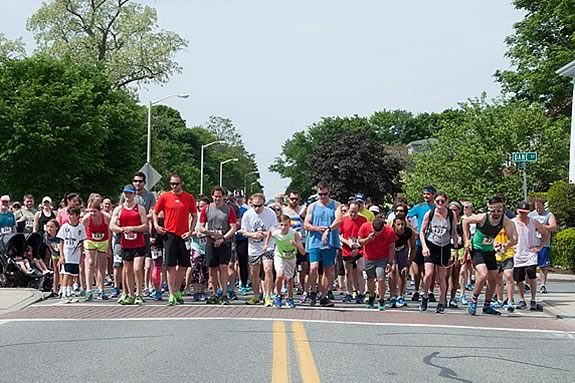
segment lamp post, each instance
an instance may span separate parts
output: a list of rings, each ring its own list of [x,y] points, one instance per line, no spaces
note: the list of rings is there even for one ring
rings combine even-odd
[[[251,183],[250,186],[250,194],[254,193],[253,192],[253,185],[258,184],[258,181],[255,181]]]
[[[222,140],[217,140],[201,146],[201,163],[200,168],[201,166],[200,185],[200,195],[203,195],[203,188],[204,168],[204,149],[212,145],[220,143],[224,143],[224,141]]]
[[[259,172],[257,171],[251,171],[253,172],[248,172],[244,177],[244,185],[243,192],[244,194],[247,193],[247,179],[249,175],[253,174],[257,174]]]
[[[220,170],[219,181],[219,185],[222,186],[223,174],[223,165],[230,162],[237,162],[238,160],[238,158],[233,158],[231,159],[230,159],[220,162]]]
[[[150,101],[148,106],[147,123],[147,153],[146,161],[149,165],[151,161],[151,114],[152,106],[168,98],[174,97],[183,98],[188,98],[190,94],[173,94],[161,98],[154,101]]]

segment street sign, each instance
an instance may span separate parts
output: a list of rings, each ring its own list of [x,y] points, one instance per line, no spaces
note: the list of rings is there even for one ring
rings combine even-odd
[[[151,190],[160,180],[162,178],[160,174],[148,163],[146,163],[139,171],[145,174],[146,176],[146,182],[145,187],[147,190]]]
[[[512,155],[512,161],[515,162],[537,161],[538,157],[537,152],[513,152]]]
[[[517,169],[520,170],[526,170],[526,162],[517,162]]]

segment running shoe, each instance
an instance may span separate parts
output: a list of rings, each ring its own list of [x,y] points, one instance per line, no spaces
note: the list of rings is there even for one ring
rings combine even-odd
[[[215,305],[220,303],[219,301],[219,297],[216,296],[218,295],[212,295],[206,300],[206,304]]]
[[[301,287],[297,287],[295,290],[295,294],[298,295],[302,295],[303,293],[303,289]]]
[[[220,299],[220,303],[222,306],[227,305],[231,304],[230,303],[230,301],[227,295],[223,295]]]
[[[323,307],[333,307],[336,305],[327,297],[323,297],[320,301],[320,306]],[[327,294],[328,296],[330,295],[328,294]]]
[[[176,291],[174,294],[175,299],[176,297],[177,304],[181,304],[180,305],[185,303],[184,298],[183,300],[182,293],[180,291]]]
[[[260,298],[256,296],[252,297],[252,298],[245,302],[246,305],[256,305],[260,303]]]
[[[419,307],[419,311],[423,312],[427,311],[428,305],[428,298],[422,297]]]
[[[117,303],[121,304],[122,301],[125,300],[126,296],[126,294],[122,292],[120,295],[118,301],[117,299]]]
[[[465,295],[462,295],[460,298],[460,303],[465,306],[468,305],[468,301]]]
[[[350,303],[354,300],[353,299],[352,295],[348,294],[346,294],[343,299],[342,302],[345,303]]]
[[[282,301],[281,296],[276,296],[274,299],[273,306],[276,308],[281,308],[282,304]]]
[[[301,295],[300,302],[300,304],[304,304],[308,302],[309,296],[308,298],[308,294],[309,293],[305,292]]]
[[[169,306],[175,306],[177,303],[177,301],[174,295],[169,295],[168,301],[167,304]]]
[[[65,304],[69,304],[72,303],[72,298],[70,297],[63,297],[65,298],[61,299],[61,303]]]
[[[547,290],[546,285],[541,285],[540,289],[540,293],[543,294],[547,294]]]
[[[476,314],[477,307],[477,303],[473,302],[472,302],[468,304],[467,309],[469,315],[475,316]]]
[[[435,313],[442,314],[444,313],[445,309],[444,305],[440,303],[439,302],[436,308]]]
[[[207,299],[207,294],[205,292],[201,292],[199,297],[200,297],[200,301],[206,301]]]
[[[137,295],[134,300],[134,304],[138,305],[142,305],[144,302],[144,300],[142,296],[141,295]]]
[[[271,296],[266,296],[264,299],[264,307],[272,307],[273,303],[273,298],[272,300]]]
[[[79,297],[85,297],[86,293],[86,291],[84,289],[80,288],[79,290],[75,291],[74,296]]]
[[[358,293],[357,294],[355,299],[355,303],[357,304],[361,304],[364,303],[364,298],[365,298],[364,294]]]
[[[315,292],[311,292],[310,295],[310,300],[309,305],[313,307],[314,306],[316,305],[317,301],[317,293]]]
[[[537,304],[535,300],[531,300],[530,303],[530,310],[533,311],[537,311]]]
[[[188,296],[192,296],[193,293],[192,292],[190,288],[186,287],[184,290],[183,295]]]
[[[84,300],[86,302],[92,301],[93,299],[93,292],[91,291],[87,291],[89,292],[86,292]]]
[[[458,305],[456,300],[455,299],[451,299],[448,304],[448,307],[451,308],[458,308]]]
[[[399,297],[401,298],[398,298],[397,302],[397,306],[400,307],[406,307],[407,305],[407,303],[403,297]]]
[[[335,299],[334,298],[333,292],[332,290],[328,290],[327,294],[327,298],[331,300]]]
[[[506,308],[506,310],[510,313],[514,312],[515,310],[515,306],[513,302],[508,302],[505,308]]]
[[[499,316],[497,315],[501,315],[501,313],[494,308],[494,307],[490,305],[491,306],[483,307],[483,308],[482,312],[485,314]]]
[[[156,301],[162,301],[162,295],[163,295],[161,291],[162,290],[156,290],[154,294],[153,299]]]
[[[397,306],[397,299],[394,297],[390,299],[389,307],[392,308],[396,308]]]
[[[525,301],[524,300],[520,300],[522,301],[519,301],[519,303],[517,307],[517,309],[526,309],[527,307],[527,305]]]
[[[134,297],[125,295],[123,300],[119,303],[122,305],[133,305],[134,303]]]
[[[369,292],[366,292],[364,296],[364,303],[368,303],[370,300],[371,299],[370,294]]]
[[[195,302],[199,302],[200,300],[200,294],[198,293],[194,293],[192,297],[192,301]]]
[[[236,293],[233,290],[229,292],[229,296],[230,300],[238,300],[238,297]]]
[[[244,296],[249,294],[249,289],[246,287],[242,287],[244,286],[240,287],[239,288],[240,293],[243,297]]]
[[[217,290],[217,295],[218,297],[222,297],[223,293],[222,294],[222,290],[223,289],[219,288]]]
[[[472,291],[473,289],[473,285],[472,283],[468,283],[465,288],[468,291]]]
[[[428,301],[434,303],[436,302],[436,298],[434,296],[433,292],[430,292],[428,296]]]
[[[114,299],[119,297],[120,293],[119,288],[115,287],[113,287],[112,290],[111,295],[110,297]]]
[[[413,293],[411,300],[414,301],[419,301],[420,299],[420,295],[418,291],[417,291]]]
[[[107,300],[109,299],[107,295],[104,291],[101,291],[98,295],[98,299],[101,300]]]
[[[295,304],[293,299],[291,298],[287,298],[286,301],[286,306],[291,309],[291,308],[295,308]]]
[[[379,311],[384,311],[385,309],[385,301],[384,299],[380,299],[378,302],[378,307]]]
[[[145,297],[149,297],[151,294],[149,289],[147,288],[146,287],[143,291],[143,296]]]
[[[375,297],[370,297],[368,300],[367,305],[366,303],[366,308],[371,309],[374,307],[375,299]]]

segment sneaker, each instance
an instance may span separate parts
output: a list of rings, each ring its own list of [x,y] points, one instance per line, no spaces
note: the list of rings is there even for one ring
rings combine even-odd
[[[336,305],[327,297],[325,297],[320,300],[320,306],[323,307],[333,307]],[[329,296],[329,292],[327,295]]]
[[[147,288],[146,287],[143,291],[143,296],[145,297],[149,297],[151,294],[149,289]]]
[[[525,301],[524,300],[520,300],[522,301],[519,301],[519,303],[517,307],[517,309],[526,309],[527,307],[527,305]]]
[[[507,311],[511,313],[515,311],[515,306],[513,302],[508,302],[505,308],[506,308]]]
[[[134,297],[125,295],[123,300],[119,303],[122,305],[133,305],[134,303]]]
[[[80,288],[79,290],[75,291],[74,296],[79,297],[85,297],[86,293],[86,291],[84,289]]]
[[[369,291],[368,293],[367,291],[364,295],[364,303],[368,303],[370,300],[371,299]]]
[[[448,307],[451,308],[458,308],[458,305],[455,299],[451,299],[448,304]]]
[[[541,285],[540,289],[540,293],[543,294],[547,294],[547,290],[546,285]]]
[[[193,294],[190,288],[185,288],[183,294],[183,295],[188,296],[192,296]]]
[[[465,306],[468,305],[468,301],[465,295],[462,295],[460,298],[460,303]]]
[[[229,305],[230,304],[229,299],[227,295],[223,295],[220,299],[220,303],[222,306],[227,305]]]
[[[423,297],[420,303],[419,307],[419,311],[423,312],[427,311],[428,305],[428,298]]]
[[[417,291],[413,293],[411,300],[414,301],[419,301],[420,299],[420,295],[418,291]]]
[[[300,300],[300,304],[304,304],[307,303],[308,299],[308,293],[306,292],[304,292],[301,297]]]
[[[179,291],[178,291],[174,293],[174,296],[176,299],[177,304],[181,304],[180,305],[185,303],[184,298],[183,300],[182,293]]]
[[[217,295],[212,295],[206,300],[206,304],[211,304],[211,305],[215,304],[219,304],[219,299]]]
[[[468,283],[465,288],[468,291],[472,291],[473,289],[473,285],[472,283]]]
[[[203,292],[199,293],[200,302],[201,301],[206,301],[207,299],[207,294],[204,292]]]
[[[365,302],[364,301],[365,295],[360,293],[357,293],[355,300],[356,305],[357,304],[361,304]]]
[[[229,292],[229,296],[230,300],[238,300],[238,297],[236,293],[233,290]]]
[[[317,301],[317,293],[315,292],[311,292],[310,295],[310,300],[309,305],[313,307],[314,306],[316,305]]]
[[[300,287],[298,287],[296,288],[294,293],[297,295],[302,295],[303,293],[303,289]]]
[[[496,301],[491,304],[491,305],[494,309],[498,309],[502,307],[503,307],[503,302],[496,300]]]
[[[329,290],[327,293],[327,298],[331,300],[334,300],[334,296],[332,290]]]
[[[471,302],[467,307],[468,314],[474,316],[476,315],[477,303],[473,302]]]
[[[200,301],[200,297],[199,293],[194,293],[192,296],[192,301],[194,302],[198,302]]]
[[[92,301],[93,299],[93,295],[92,291],[88,291],[85,295],[84,301],[87,302]]]
[[[112,290],[110,297],[113,298],[118,298],[120,294],[119,288],[115,287],[113,287]]]
[[[293,299],[291,298],[287,298],[286,301],[286,306],[291,309],[291,308],[295,308],[295,304]]]
[[[73,282],[73,291],[75,292],[79,290],[80,288],[79,284],[75,282],[74,284]]]
[[[98,299],[101,300],[107,300],[109,299],[105,292],[103,291],[101,291],[98,295]]]
[[[397,307],[406,307],[407,305],[407,304],[404,298],[403,297],[399,297],[401,298],[398,298],[397,303]]]
[[[137,295],[134,300],[134,304],[138,305],[142,305],[144,302],[144,300],[142,296],[141,295]]]
[[[72,298],[70,297],[63,297],[63,299],[61,299],[61,303],[64,304],[68,304],[72,303]]]
[[[126,294],[122,293],[121,293],[117,301],[117,303],[121,304],[122,301],[125,300],[126,296]]]
[[[264,307],[272,307],[273,305],[273,298],[272,300],[271,296],[266,296],[264,299]]]
[[[282,301],[281,296],[278,295],[274,298],[273,305],[276,308],[281,308],[282,304]]]
[[[370,297],[368,300],[367,305],[366,303],[366,308],[371,309],[374,307],[375,299],[375,297]]]
[[[494,308],[494,307],[490,305],[491,306],[483,307],[483,308],[482,312],[485,314],[499,316],[497,315],[501,315],[501,313]]]
[[[354,300],[353,299],[352,295],[348,294],[346,294],[343,299],[342,302],[345,303],[350,303]]]
[[[384,311],[385,309],[385,301],[386,300],[382,299],[378,301],[378,307],[379,311]]]
[[[256,296],[252,297],[252,298],[245,302],[246,305],[256,305],[260,303],[260,298]]]
[[[162,301],[162,295],[163,295],[161,291],[162,290],[156,290],[153,296],[153,299],[156,301]]]
[[[390,299],[389,307],[392,308],[396,308],[397,306],[397,299],[394,297]]]
[[[434,303],[436,302],[436,298],[435,298],[433,293],[431,291],[428,296],[428,301]]]
[[[163,282],[162,287],[161,285],[162,292],[168,291],[169,289],[167,282]]]
[[[442,314],[444,313],[445,309],[444,305],[440,303],[439,302],[436,308],[435,313]]]
[[[168,301],[167,304],[169,306],[173,306],[177,305],[177,301],[174,295],[169,295]]]
[[[537,304],[535,300],[531,300],[530,303],[530,310],[533,311],[537,311]]]

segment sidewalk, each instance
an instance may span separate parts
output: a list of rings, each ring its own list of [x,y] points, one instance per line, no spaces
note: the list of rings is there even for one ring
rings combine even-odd
[[[40,291],[35,289],[21,288],[0,288],[0,315],[10,312],[19,310],[32,304],[44,299],[44,294]]]

